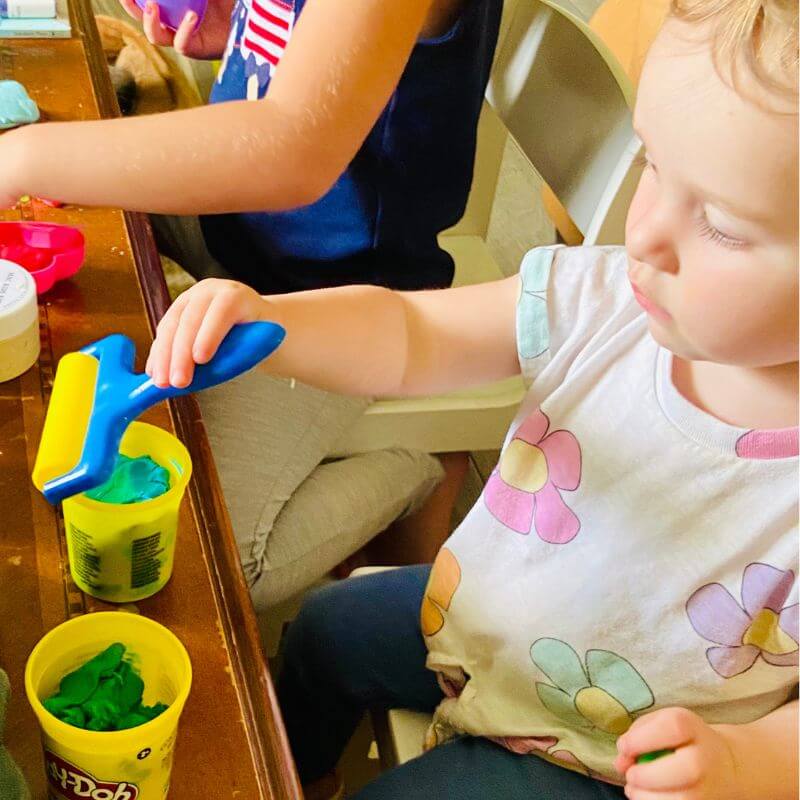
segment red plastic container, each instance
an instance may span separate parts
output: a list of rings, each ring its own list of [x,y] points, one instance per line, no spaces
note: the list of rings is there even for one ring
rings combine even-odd
[[[85,242],[83,234],[76,228],[70,226],[36,222],[0,222],[0,258],[18,264],[30,272],[35,281],[38,295],[48,291],[56,282],[72,276],[77,273],[83,264],[85,253]]]

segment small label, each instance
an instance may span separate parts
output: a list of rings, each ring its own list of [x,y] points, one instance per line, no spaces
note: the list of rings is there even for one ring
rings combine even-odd
[[[55,790],[55,797],[70,800],[136,800],[139,796],[139,790],[137,785],[124,781],[99,781],[88,773],[51,752],[46,750],[45,755],[46,772],[51,789]]]
[[[28,287],[27,273],[11,262],[0,260],[0,313],[8,312],[25,299]]]
[[[162,562],[161,558],[164,553],[164,549],[161,545],[159,531],[149,536],[133,540],[132,546],[131,569],[131,588],[135,589],[144,587],[158,580],[160,576]]]

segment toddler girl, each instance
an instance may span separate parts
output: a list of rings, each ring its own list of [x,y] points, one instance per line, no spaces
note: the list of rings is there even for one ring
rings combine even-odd
[[[310,796],[323,788],[364,709],[402,707],[434,712],[424,755],[386,773],[356,796],[362,798],[473,798],[681,800],[796,799],[798,622],[797,581],[798,224],[797,5],[781,0],[677,0],[644,68],[634,122],[645,145],[648,162],[629,213],[625,248],[540,248],[526,255],[518,276],[489,285],[412,294],[360,286],[275,299],[228,282],[201,283],[172,306],[147,366],[159,384],[176,372],[188,381],[193,362],[205,362],[232,324],[253,319],[275,319],[287,328],[286,342],[263,367],[344,393],[427,394],[506,377],[521,369],[530,387],[479,502],[429,566],[398,569],[332,585],[311,595],[289,632],[279,694],[293,751]],[[669,751],[650,763],[637,763],[638,755]]]

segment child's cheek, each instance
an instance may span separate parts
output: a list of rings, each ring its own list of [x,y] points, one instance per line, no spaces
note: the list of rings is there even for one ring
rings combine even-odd
[[[764,284],[763,274],[746,264],[739,253],[726,259],[708,252],[705,268],[694,273],[683,282],[677,318],[682,335],[709,359],[723,363],[758,366],[781,360],[787,351],[784,332],[786,328],[784,315],[779,313],[780,304],[776,298],[771,298]]]
[[[709,254],[706,268],[689,275],[684,274],[679,301],[675,317],[683,336],[701,353],[711,360],[723,362],[735,362],[742,349],[743,340],[747,338],[750,326],[741,318],[750,302],[742,298],[742,288],[727,270],[711,266],[713,255]]]

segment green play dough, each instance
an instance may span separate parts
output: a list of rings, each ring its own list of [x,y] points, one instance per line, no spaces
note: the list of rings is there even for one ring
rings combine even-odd
[[[636,762],[640,764],[649,763],[670,754],[674,753],[674,750],[670,749],[664,749],[662,750],[654,751],[642,754],[637,757]]]
[[[148,456],[140,456],[133,459],[118,453],[113,474],[106,482],[85,492],[86,497],[105,503],[124,504],[137,503],[157,497],[167,492],[170,487],[170,478],[168,470],[162,467]]]
[[[162,703],[149,707],[142,704],[144,684],[141,678],[131,664],[124,660],[125,646],[119,643],[115,643],[61,680],[58,693],[43,701],[44,707],[56,717],[75,727],[95,731],[112,731],[128,729],[145,723],[160,715],[168,706]]]
[[[40,117],[40,113],[36,104],[29,96],[25,88],[18,81],[6,80],[0,80],[0,130],[36,122]]]

